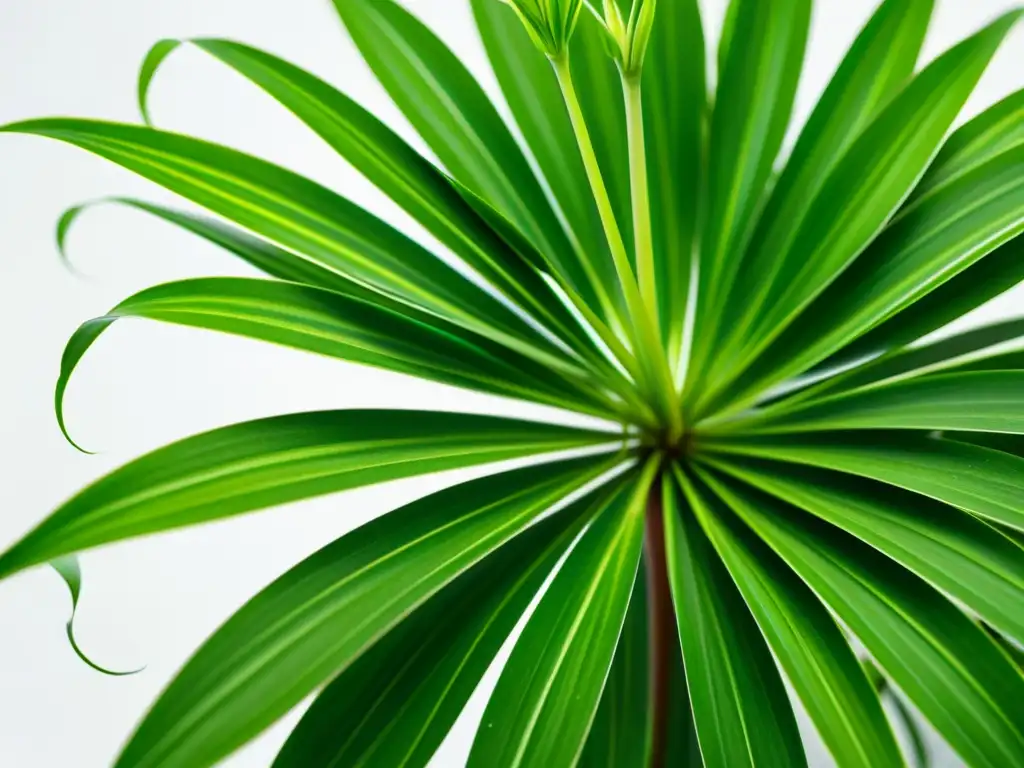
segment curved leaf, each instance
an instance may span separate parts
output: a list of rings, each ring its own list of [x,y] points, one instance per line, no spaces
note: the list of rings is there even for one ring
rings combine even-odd
[[[710,127],[706,211],[706,220],[702,236],[697,318],[701,331],[695,338],[691,369],[703,374],[709,363],[727,292],[735,281],[742,253],[747,243],[790,118],[807,40],[811,10],[810,0],[786,0],[769,4],[759,0],[734,0],[730,7],[730,39],[743,41],[741,45],[728,45],[724,58]],[[691,379],[691,386],[700,389],[704,379]]]
[[[700,523],[736,583],[768,644],[838,765],[870,767],[901,764],[900,752],[877,696],[838,625],[811,589],[768,547],[739,522],[717,498],[703,497],[701,505],[694,508]],[[710,482],[699,469],[697,474]]]
[[[590,284],[580,260],[581,256],[575,251],[518,144],[483,90],[458,58],[429,29],[393,0],[335,0],[334,6],[361,54],[389,94],[447,169],[455,177],[513,221],[554,265],[581,291]]]
[[[1024,434],[1024,371],[995,371],[937,374],[872,386],[803,404],[792,405],[780,404],[758,415],[734,423],[748,433],[772,433],[822,431],[845,429],[890,429],[957,430]]]
[[[704,440],[702,445],[716,453],[745,455],[820,467],[878,480],[933,498],[1000,524],[1024,531],[1024,499],[1020,491],[1024,484],[1024,458],[956,441],[916,434],[886,432],[854,435],[796,436],[777,435],[766,439],[750,438]]]
[[[545,264],[536,253],[532,262],[506,244],[463,198],[448,178],[369,112],[330,85],[286,61],[252,47],[225,40],[196,38],[191,43],[234,69],[289,109],[365,176],[489,282],[571,342],[577,350],[592,350],[585,334],[535,269]],[[496,312],[492,302],[478,300],[478,310],[488,309],[485,316],[500,319],[499,327],[522,324],[509,322],[507,310]]]
[[[82,357],[98,338],[117,318],[138,317],[234,334],[486,392],[536,400],[566,407],[578,398],[586,411],[590,396],[577,397],[567,375],[582,383],[573,373],[539,365],[487,339],[382,296],[367,297],[357,291],[349,295],[298,284],[243,278],[200,278],[155,286],[127,299],[105,315],[84,323],[67,343],[55,395],[58,420],[64,430],[63,399],[68,382]]]
[[[664,511],[669,572],[696,730],[706,768],[740,768],[747,766],[789,768],[807,764],[796,722],[781,677],[753,616],[700,526],[696,515],[707,515],[707,498],[688,478],[676,472],[686,498],[667,479],[664,488]]]
[[[230,149],[196,139],[139,126],[66,118],[52,118],[5,125],[0,130],[45,136],[73,144],[115,162],[259,234],[361,284],[452,321],[475,328],[483,326],[477,313],[513,336],[523,333],[522,321],[485,292],[415,242],[357,206],[316,183],[277,166]]]
[[[589,519],[592,506],[584,500],[536,524],[459,577],[404,620],[335,679],[317,697],[276,758],[274,768],[312,768],[345,765],[371,765],[376,768],[425,766],[442,742],[500,648],[559,559]]]
[[[714,464],[717,468],[833,524],[883,552],[955,599],[985,620],[1014,637],[1024,639],[1024,559],[1011,541],[980,520],[952,507],[895,488],[839,474],[777,464],[732,461]]]
[[[855,634],[886,673],[910,698],[968,764],[993,768],[1020,763],[1024,758],[1024,714],[1019,705],[1024,692],[1024,678],[983,632],[948,599],[902,567],[842,531],[767,496],[726,482],[715,482],[715,488],[748,525],[775,549]]]
[[[768,199],[737,275],[736,296],[724,310],[732,320],[723,323],[723,330],[732,330],[743,314],[748,302],[760,299],[768,289],[775,273],[786,269],[787,256],[808,216],[815,198],[846,151],[883,108],[912,76],[934,5],[934,0],[886,0],[878,8],[846,54],[807,122]]]
[[[469,768],[499,768],[503,766],[572,765],[578,760],[599,705],[634,586],[642,545],[646,496],[657,464],[650,462],[639,479],[624,486],[603,500],[592,522],[565,560],[518,640],[489,701],[468,761]]]
[[[823,183],[777,269],[767,276],[752,271],[751,276],[764,281],[763,289],[745,306],[745,318],[734,326],[736,338],[744,340],[744,349],[723,353],[724,364],[733,366],[729,381],[739,378],[746,366],[787,328],[820,293],[860,255],[906,198],[938,150],[942,140],[1004,38],[1024,11],[1012,11],[944,53],[913,79],[847,149]]]
[[[246,512],[388,480],[536,454],[600,444],[611,436],[545,424],[463,414],[419,411],[355,410],[294,414],[238,424],[190,437],[152,452],[121,467],[71,498],[0,558],[0,578],[55,557],[131,537],[224,518]]]
[[[201,647],[164,692],[130,740],[116,764],[117,768],[208,768],[259,733],[321,685],[343,671],[404,618],[450,582],[519,534],[551,505],[608,469],[607,463],[591,459],[522,469],[465,483],[425,497],[377,519],[328,545],[283,575],[248,602]]]

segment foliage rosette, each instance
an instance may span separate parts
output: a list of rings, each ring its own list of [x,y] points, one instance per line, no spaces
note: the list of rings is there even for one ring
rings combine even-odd
[[[512,119],[510,126],[456,54],[394,0],[335,0],[337,14],[365,60],[432,154],[429,159],[338,88],[271,54],[227,39],[161,40],[145,59],[138,84],[143,126],[70,118],[29,119],[1,129],[73,143],[177,193],[214,216],[127,198],[108,199],[214,242],[264,273],[263,279],[203,278],[149,287],[81,326],[65,349],[56,392],[57,416],[76,365],[112,323],[129,316],[220,331],[583,415],[589,427],[413,409],[282,414],[193,436],[137,459],[85,488],[0,556],[0,578],[51,562],[79,598],[78,551],[400,477],[497,462],[530,459],[410,503],[332,542],[265,588],[209,638],[158,699],[116,761],[118,768],[200,768],[218,763],[307,698],[314,697],[274,766],[427,766],[504,647],[509,649],[466,759],[471,766],[795,766],[808,763],[795,712],[802,710],[838,766],[874,768],[927,762],[919,727],[926,721],[970,766],[1024,766],[1024,320],[948,326],[1024,280],[1024,95],[1018,91],[956,128],[965,102],[1023,12],[1010,11],[929,61],[920,61],[933,0],[884,0],[862,28],[790,148],[783,152],[809,34],[812,0],[732,0],[715,54],[709,57],[697,0],[470,0],[472,11]],[[184,43],[200,49],[277,100],[432,235],[428,249],[336,191],[237,150],[154,128],[146,106],[149,87],[162,62]],[[72,207],[57,225],[62,256],[70,229],[90,204]]]

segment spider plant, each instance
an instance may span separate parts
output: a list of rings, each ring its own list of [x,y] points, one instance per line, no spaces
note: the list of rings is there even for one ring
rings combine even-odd
[[[116,763],[119,768],[213,766],[312,694],[317,694],[274,766],[425,766],[507,641],[512,645],[471,747],[469,766],[798,766],[808,761],[793,711],[797,701],[840,767],[905,764],[881,697],[908,713],[911,705],[970,766],[1024,766],[1024,351],[1024,319],[950,335],[934,333],[1024,279],[1024,92],[1017,92],[953,131],[959,112],[1021,11],[999,17],[929,62],[918,63],[933,0],[885,0],[859,33],[789,152],[783,149],[806,47],[812,0],[733,0],[710,68],[697,0],[471,0],[473,15],[518,131],[509,126],[453,51],[394,0],[335,0],[336,11],[362,56],[433,154],[428,159],[338,89],[274,55],[225,39],[162,40],[145,59],[138,85],[141,109],[160,62],[187,41],[278,100],[425,228],[444,259],[336,192],[251,155],[149,126],[64,118],[28,120],[1,129],[67,141],[134,171],[218,215],[214,219],[133,199],[113,199],[212,241],[265,272],[268,279],[202,278],[148,288],[80,327],[66,346],[56,393],[57,415],[76,364],[118,318],[137,317],[216,330],[596,417],[593,428],[422,410],[335,411],[278,416],[198,434],[139,458],[84,489],[0,557],[0,577],[54,561],[78,593],[77,551],[412,474],[527,457],[538,460],[426,496],[333,541],[251,599],[200,648],[147,714]],[[62,247],[78,205],[57,226]]]

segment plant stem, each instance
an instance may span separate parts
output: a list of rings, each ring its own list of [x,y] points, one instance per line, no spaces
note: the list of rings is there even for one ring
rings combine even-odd
[[[646,511],[644,553],[646,566],[649,658],[649,692],[652,712],[650,757],[649,768],[665,768],[671,693],[672,654],[677,646],[675,619],[668,578],[663,512],[662,483],[656,480],[649,491]]]
[[[637,277],[641,296],[657,328],[659,321],[659,311],[654,260],[647,162],[642,102],[642,89],[640,76],[623,76],[622,82],[625,99],[633,218],[634,224]]]
[[[673,379],[661,341],[659,331],[651,315],[646,309],[630,264],[628,254],[600,168],[596,154],[574,86],[568,57],[564,55],[551,59],[567,108],[585,168],[633,326],[636,357],[647,380],[642,383],[654,397],[668,429],[670,440],[676,441],[682,434],[682,415]]]

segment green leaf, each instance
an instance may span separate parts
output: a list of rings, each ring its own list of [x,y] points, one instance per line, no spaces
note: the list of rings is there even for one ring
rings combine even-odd
[[[838,625],[810,588],[776,555],[715,498],[702,497],[702,504],[693,506],[703,529],[725,564],[766,640],[838,766],[859,766],[866,768],[901,764],[900,752],[877,696]],[[713,486],[713,481],[698,469],[698,474]]]
[[[841,368],[922,338],[986,303],[1024,281],[1024,236],[1018,236],[936,289],[831,356],[816,367],[815,372]]]
[[[190,42],[236,70],[289,109],[350,163],[486,280],[573,343],[576,349],[591,350],[587,337],[531,263],[501,239],[461,196],[448,178],[369,112],[328,84],[288,62],[254,48],[226,40],[197,39]],[[500,327],[520,327],[522,322],[511,322],[504,306],[497,311],[492,301],[483,301],[477,296],[477,311]],[[534,253],[536,263],[544,264]]]
[[[572,373],[537,364],[500,345],[437,318],[381,296],[367,296],[358,290],[346,295],[304,285],[246,278],[201,278],[159,285],[132,296],[103,316],[84,323],[67,342],[55,395],[58,423],[64,428],[63,397],[70,379],[82,357],[105,330],[118,319],[128,317],[144,318],[234,334],[481,391],[571,407],[577,400],[583,410],[590,410],[594,401],[588,394],[577,394],[569,375],[586,389],[590,385]]]
[[[737,275],[736,296],[725,309],[728,319],[723,325],[723,331],[736,331],[728,342],[737,345],[746,326],[735,326],[740,322],[749,322],[754,315],[742,316],[748,302],[761,299],[770,286],[772,275],[786,268],[787,256],[808,216],[815,198],[846,151],[881,110],[912,76],[934,5],[933,0],[888,0],[879,7],[852,45],[813,111],[768,199]]]
[[[66,210],[59,220],[57,230],[57,243],[61,259],[70,265],[67,246],[67,237],[73,225],[83,213],[100,205],[116,204],[145,212],[198,236],[228,251],[266,274],[281,280],[305,284],[340,292],[366,296],[368,299],[380,295],[362,287],[343,275],[252,235],[245,231],[211,218],[169,208],[138,199],[123,197],[112,197],[95,200],[74,206]]]
[[[157,701],[120,756],[116,768],[208,768],[251,739],[320,686],[342,672],[403,619],[449,583],[518,535],[551,505],[600,474],[608,465],[591,459],[546,467],[530,467],[465,483],[425,497],[343,536],[287,572],[246,604],[202,646]]]
[[[946,142],[908,201],[907,206],[916,205],[1003,153],[1024,144],[1024,89],[1011,94],[987,109],[958,129]]]
[[[461,576],[409,616],[345,670],[320,693],[278,755],[274,768],[311,768],[343,765],[404,766],[426,766],[447,734],[502,645],[555,565],[588,520],[593,506],[585,499],[533,526]]]
[[[755,437],[705,440],[702,445],[714,453],[745,455],[825,468],[873,479],[906,489],[968,511],[988,520],[1024,531],[1024,498],[1019,491],[1024,485],[1024,458],[951,440],[910,433],[883,432],[840,435],[773,436],[761,439]]]
[[[1016,353],[1007,351],[1006,344],[1024,339],[1024,319],[1016,319],[980,327],[921,346],[898,349],[842,373],[835,375],[784,398],[787,407],[800,403],[877,384],[884,384],[937,372],[987,369],[992,370],[1004,370],[1016,367],[1008,364]]]
[[[1003,535],[974,517],[952,507],[891,487],[842,474],[774,464],[732,460],[713,466],[833,524],[878,549],[952,597],[985,620],[1014,637],[1024,639],[1024,561],[1018,548]]]
[[[588,284],[575,251],[518,144],[479,84],[452,51],[415,17],[392,0],[335,0],[334,6],[361,54],[389,94],[444,166],[455,177],[513,221],[554,265],[555,263],[580,291]]]
[[[470,768],[499,768],[503,766],[572,765],[578,760],[597,710],[620,635],[637,571],[642,545],[646,499],[657,464],[650,461],[639,479],[621,488],[604,500],[592,523],[562,565],[518,639],[487,706],[468,761]]]
[[[494,0],[471,0],[473,14],[490,62],[514,118],[537,162],[566,220],[568,229],[581,257],[578,273],[592,272],[593,286],[576,286],[586,296],[595,298],[615,282],[615,272],[579,151],[562,95],[550,63],[536,48],[510,8]],[[605,315],[612,298],[605,296],[603,306],[594,301],[593,308]]]
[[[745,373],[741,386],[744,393],[766,388],[827,358],[830,354],[930,292],[1024,230],[1024,145],[990,160],[918,205],[904,209],[845,273],[842,279],[832,284],[806,309],[799,323],[792,324]]]
[[[74,625],[82,588],[82,577],[80,565],[77,557],[72,555],[66,555],[55,559],[49,564],[61,578],[69,589],[72,605],[71,614],[66,624],[66,635],[73,651],[80,660],[94,670],[108,676],[118,677],[129,676],[142,672],[146,667],[128,671],[115,671],[99,665],[84,653],[76,639]]]
[[[704,120],[707,104],[705,76],[705,46],[699,7],[696,0],[672,0],[658,5],[643,71],[642,85],[653,238],[662,332],[673,363],[683,343],[684,301],[688,294],[696,235],[704,148]]]
[[[875,385],[803,404],[790,405],[780,404],[752,417],[734,422],[748,433],[775,433],[837,430],[842,429],[891,429],[958,430],[990,432],[1024,433],[1024,371],[997,371],[937,374]]]
[[[577,765],[581,768],[606,768],[619,765],[649,766],[653,714],[650,681],[648,635],[648,606],[645,585],[643,562],[633,585],[633,591],[609,673],[593,723]]]
[[[720,481],[715,488],[754,531],[779,553],[863,643],[880,667],[906,694],[968,764],[993,768],[1019,764],[1024,758],[1024,712],[1019,705],[1024,692],[1024,679],[975,623],[939,592],[883,555],[832,526],[762,494]]]
[[[743,43],[728,46],[728,55],[724,58],[710,128],[706,209],[706,218],[702,238],[697,318],[702,331],[696,336],[691,370],[703,372],[709,361],[726,293],[735,281],[741,255],[753,230],[752,226],[790,119],[808,34],[811,0],[784,0],[767,4],[761,0],[735,0],[730,8],[730,37]],[[699,388],[703,379],[691,379],[691,386]]]
[[[753,270],[748,274],[763,285],[755,299],[745,304],[745,319],[735,325],[736,338],[744,340],[740,358],[722,354],[732,371],[725,381],[739,379],[745,368],[801,314],[808,304],[825,290],[869,245],[919,180],[1003,39],[1024,11],[1012,11],[946,52],[922,71],[848,147],[819,189],[790,245],[769,274]]]
[[[394,479],[536,454],[600,444],[611,436],[546,424],[462,414],[420,411],[356,410],[293,414],[229,426],[184,439],[143,456],[104,477],[63,504],[40,525],[0,557],[0,578],[63,555],[119,540],[205,522],[320,495]],[[592,460],[558,465],[537,472],[579,471],[596,463]]]
[[[0,130],[40,135],[71,143],[113,161],[325,267],[373,289],[463,325],[479,329],[491,323],[512,338],[523,335],[523,323],[513,313],[424,248],[359,207],[323,187],[289,171],[231,149],[184,136],[143,127],[77,119],[52,118],[0,126]]]
[[[700,526],[696,516],[708,514],[708,499],[688,478],[676,472],[686,498],[666,479],[664,487],[664,512],[669,573],[697,735],[706,768],[741,768],[745,766],[774,766],[789,768],[807,764],[795,718],[775,662],[747,605]]]

